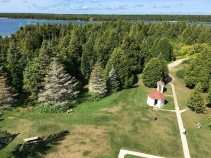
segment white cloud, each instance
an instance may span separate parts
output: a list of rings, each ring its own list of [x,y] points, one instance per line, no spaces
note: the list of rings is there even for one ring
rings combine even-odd
[[[6,2],[10,2],[10,0],[2,0],[0,1],[5,3]]]

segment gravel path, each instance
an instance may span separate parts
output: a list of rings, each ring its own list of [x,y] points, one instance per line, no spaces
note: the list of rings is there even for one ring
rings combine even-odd
[[[174,67],[180,64],[182,61],[183,61],[188,59],[181,59],[177,60],[172,63],[168,64],[168,67],[170,71],[173,67]]]
[[[182,133],[184,128],[182,119],[181,115],[181,111],[180,111],[177,99],[175,88],[174,84],[173,84],[171,80],[170,86],[171,84],[173,94],[175,107],[177,119],[180,132],[180,135],[182,143],[183,150],[184,154],[184,158],[190,158],[189,148],[188,145],[186,137],[186,135]],[[184,60],[187,60],[185,59],[181,59],[179,60],[178,60],[168,65],[169,71],[172,70],[170,69],[178,65]]]

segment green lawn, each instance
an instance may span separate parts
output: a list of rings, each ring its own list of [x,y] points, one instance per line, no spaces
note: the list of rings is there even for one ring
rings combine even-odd
[[[45,157],[49,158],[60,157],[95,158],[114,158],[118,157],[120,149],[124,149],[159,156],[177,158],[183,157],[183,153],[177,121],[176,114],[173,112],[154,110],[146,104],[147,93],[154,90],[144,87],[140,80],[136,87],[122,91],[107,97],[99,101],[83,103],[74,108],[74,112],[70,114],[65,113],[55,114],[43,114],[32,112],[18,112],[17,110],[7,111],[0,121],[1,130],[6,130],[11,133],[16,135],[13,141],[6,147],[0,150],[0,158],[15,157],[15,153],[20,155],[18,145],[22,143],[24,138],[36,136],[43,137],[48,143],[40,148],[35,148],[32,153],[39,157]],[[187,138],[190,150],[191,157],[206,157],[211,154],[211,132],[208,127],[208,123],[207,119],[211,114],[199,115],[189,111],[182,113],[184,125],[187,130]],[[170,72],[174,78],[175,87],[180,109],[186,108],[186,100],[191,90],[185,88],[183,80],[176,77],[175,72],[181,67],[177,67]],[[167,103],[164,109],[174,110],[173,99],[170,85],[167,84],[165,92]],[[159,118],[155,121],[151,120],[154,113]],[[202,129],[198,129],[196,125],[199,121],[202,125]],[[70,133],[61,134],[65,129]],[[132,155],[127,155],[128,158]]]
[[[62,131],[66,130],[70,131],[69,135],[65,136],[64,140],[49,144],[48,148],[46,147],[45,155],[38,153],[44,157],[62,157],[62,155],[68,155],[73,157],[108,158],[116,158],[121,148],[149,154],[167,157],[182,157],[183,154],[181,144],[176,117],[175,113],[160,111],[154,111],[146,104],[147,94],[143,86],[137,87],[122,91],[118,93],[105,98],[99,101],[80,104],[74,109],[74,113],[70,114],[65,113],[57,114],[42,114],[31,112],[22,112],[10,111],[6,112],[1,121],[1,129],[9,132],[13,134],[18,134],[12,142],[5,148],[0,151],[0,157],[8,157],[18,144],[22,143],[23,139],[26,138],[35,136],[46,137],[53,134],[57,134]],[[152,114],[156,114],[158,118],[155,122],[152,119]]]
[[[208,108],[208,114],[197,114],[191,111],[190,110],[183,113],[182,112],[182,117],[184,126],[187,130],[187,139],[191,156],[192,158],[205,157],[209,157],[210,154],[211,156],[211,130],[209,130],[208,125],[208,118],[211,117],[211,109]],[[176,77],[175,72],[184,67],[183,65],[180,65],[172,69],[171,75],[172,74],[175,80],[174,79],[175,88],[179,105],[180,109],[181,110],[188,107],[186,105],[187,101],[187,97],[188,98],[191,91],[191,90],[185,87],[185,85],[184,80]],[[198,129],[197,127],[197,123],[201,123],[202,124],[202,128]]]

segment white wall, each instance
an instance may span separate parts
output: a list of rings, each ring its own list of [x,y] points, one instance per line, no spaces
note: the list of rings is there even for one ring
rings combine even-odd
[[[158,100],[157,105],[159,108],[163,106],[165,102],[165,99],[161,99],[163,100]]]
[[[149,106],[154,106],[154,99],[152,99],[148,96],[147,100],[147,104],[151,105]]]

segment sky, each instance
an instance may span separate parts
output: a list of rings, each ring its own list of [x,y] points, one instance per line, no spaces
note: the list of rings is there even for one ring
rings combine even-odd
[[[65,14],[188,14],[211,15],[211,0],[0,0],[0,12],[3,13],[44,13]]]

